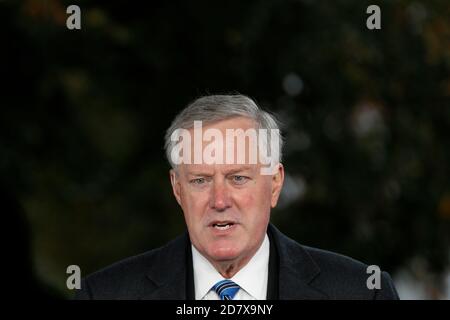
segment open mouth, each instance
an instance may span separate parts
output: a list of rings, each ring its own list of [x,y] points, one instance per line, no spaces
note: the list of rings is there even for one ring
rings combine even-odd
[[[219,222],[218,223],[214,223],[213,222],[212,227],[219,230],[226,230],[233,226],[235,224],[232,222]]]

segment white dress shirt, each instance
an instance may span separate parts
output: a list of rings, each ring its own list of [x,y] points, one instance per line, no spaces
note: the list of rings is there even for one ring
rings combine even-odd
[[[265,300],[267,294],[268,270],[270,247],[268,236],[266,234],[262,243],[259,249],[247,264],[230,279],[241,287],[236,294],[233,300]],[[224,279],[223,277],[203,255],[192,245],[192,252],[194,279],[195,300],[221,300],[215,291],[211,289],[217,282]]]

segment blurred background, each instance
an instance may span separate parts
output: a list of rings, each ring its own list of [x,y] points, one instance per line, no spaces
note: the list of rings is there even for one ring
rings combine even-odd
[[[163,134],[176,114],[192,100],[203,94],[239,92],[253,97],[263,108],[276,113],[284,124],[286,181],[280,202],[271,219],[283,232],[301,243],[342,253],[390,272],[402,299],[450,299],[450,3],[446,1],[371,1],[259,0],[218,2],[190,1],[127,2],[119,1],[1,0],[0,5],[1,64],[0,169],[4,243],[11,258],[10,274],[18,274],[13,285],[17,290],[44,297],[69,297],[72,293],[66,287],[67,265],[80,265],[83,276],[116,261],[160,246],[185,230],[182,214],[171,193],[163,147]],[[66,29],[67,7],[73,3],[81,7],[81,30]],[[381,30],[368,30],[366,8],[373,3],[381,7]]]

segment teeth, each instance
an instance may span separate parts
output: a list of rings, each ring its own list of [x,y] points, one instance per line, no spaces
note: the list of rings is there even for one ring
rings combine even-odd
[[[227,224],[223,225],[215,224],[214,227],[220,230],[226,230],[231,227],[231,224]]]

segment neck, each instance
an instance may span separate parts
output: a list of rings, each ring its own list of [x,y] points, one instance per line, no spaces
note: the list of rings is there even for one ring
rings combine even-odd
[[[210,261],[211,263],[214,267],[223,277],[227,279],[231,278],[248,263],[253,255],[252,256],[247,258],[234,261],[219,262],[215,261]]]
[[[227,279],[231,278],[241,270],[253,257],[259,249],[264,241],[264,236],[255,250],[253,250],[247,254],[243,257],[240,257],[236,259],[227,261],[213,261],[208,259],[214,267],[223,277]]]

